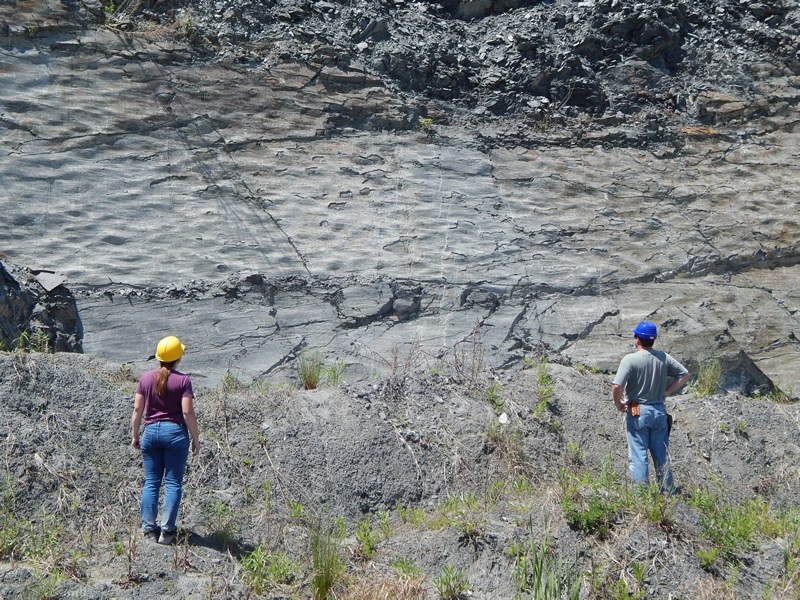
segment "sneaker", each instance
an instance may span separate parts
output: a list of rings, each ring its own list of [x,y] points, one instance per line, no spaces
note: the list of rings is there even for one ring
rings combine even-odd
[[[162,530],[158,539],[158,543],[164,545],[170,545],[174,543],[176,539],[176,531],[169,532]]]
[[[151,530],[143,530],[143,538],[146,540],[150,540],[156,542],[158,541],[160,534],[160,528],[156,528]]]

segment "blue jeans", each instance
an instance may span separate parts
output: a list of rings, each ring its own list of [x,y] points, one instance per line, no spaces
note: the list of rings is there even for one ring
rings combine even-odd
[[[667,417],[664,404],[651,405],[639,404],[640,414],[637,418],[627,413],[626,421],[629,455],[629,467],[632,479],[635,484],[648,482],[648,449],[653,460],[659,485],[662,492],[673,492],[673,486],[672,476],[669,465]]]
[[[152,531],[157,529],[158,502],[162,479],[165,483],[165,489],[160,529],[164,531],[172,532],[176,531],[176,520],[182,493],[182,480],[190,446],[190,439],[186,426],[168,421],[160,421],[147,425],[144,429],[141,445],[145,476],[141,502],[141,522],[143,530]]]

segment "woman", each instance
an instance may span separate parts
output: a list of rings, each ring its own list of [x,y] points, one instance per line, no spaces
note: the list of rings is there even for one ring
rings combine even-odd
[[[196,418],[193,407],[193,393],[190,377],[174,370],[186,347],[173,335],[162,339],[158,344],[155,356],[160,363],[160,368],[143,373],[135,391],[135,400],[132,418],[132,446],[142,452],[145,476],[141,502],[141,523],[145,537],[156,539],[159,544],[172,544],[176,537],[176,520],[182,493],[182,480],[187,459],[191,435],[191,447],[193,456],[198,456],[200,449]],[[166,481],[160,528],[156,523],[159,495],[162,479]],[[144,415],[144,433],[140,444],[139,427]]]

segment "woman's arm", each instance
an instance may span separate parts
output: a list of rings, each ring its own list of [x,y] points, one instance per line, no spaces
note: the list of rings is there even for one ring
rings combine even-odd
[[[192,456],[198,456],[200,451],[200,444],[196,416],[193,407],[193,397],[189,396],[182,397],[182,408],[183,416],[191,437],[192,443]]]
[[[132,436],[132,440],[131,444],[135,449],[139,450],[140,448],[139,429],[141,422],[144,409],[144,395],[137,393],[135,396],[134,407],[131,422]]]

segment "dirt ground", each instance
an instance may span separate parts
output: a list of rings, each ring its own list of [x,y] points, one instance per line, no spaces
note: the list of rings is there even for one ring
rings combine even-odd
[[[196,389],[203,453],[188,463],[180,519],[181,543],[168,548],[143,539],[138,526],[138,501],[143,475],[140,455],[129,446],[129,421],[137,372],[83,355],[4,353],[0,356],[0,396],[3,402],[4,516],[0,597],[71,598],[311,598],[313,573],[309,536],[317,523],[345,522],[340,554],[347,570],[335,589],[335,598],[438,598],[446,568],[451,567],[469,583],[472,598],[533,598],[517,576],[522,549],[549,540],[549,555],[582,572],[582,598],[796,598],[793,563],[799,531],[772,527],[757,527],[745,543],[727,549],[708,532],[709,513],[698,505],[699,490],[712,494],[716,503],[737,508],[762,501],[762,521],[797,505],[800,415],[796,406],[730,395],[701,398],[686,392],[669,401],[676,421],[670,444],[676,481],[682,493],[662,504],[663,518],[655,518],[643,508],[619,506],[608,515],[606,531],[582,529],[562,499],[629,495],[623,422],[609,400],[610,376],[581,367],[528,360],[517,369],[497,375],[463,362],[443,362],[439,369],[399,374],[357,386],[345,384],[311,390],[263,381],[241,390],[231,381],[220,390]],[[256,548],[287,555],[295,575],[255,590],[243,564]],[[716,548],[721,555],[703,569],[699,556]],[[373,552],[365,552],[361,528],[374,536]],[[400,575],[402,563],[415,565],[414,577]]]

